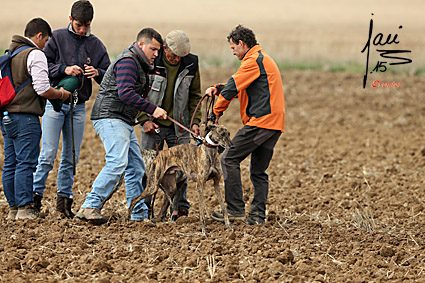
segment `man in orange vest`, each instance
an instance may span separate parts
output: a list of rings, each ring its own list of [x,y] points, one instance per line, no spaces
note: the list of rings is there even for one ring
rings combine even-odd
[[[251,225],[257,224],[264,225],[265,219],[266,204],[268,195],[268,176],[266,172],[273,154],[273,149],[284,129],[285,113],[284,96],[281,75],[277,65],[274,61],[259,45],[252,30],[238,25],[227,38],[234,55],[241,61],[240,69],[228,80],[227,84],[219,84],[212,86],[206,90],[206,94],[219,96],[213,110],[217,120],[228,107],[232,99],[237,97],[240,102],[240,114],[244,127],[238,131],[232,141],[234,146],[225,150],[221,158],[225,187],[225,197],[229,214],[229,219],[234,220],[238,219],[245,220],[245,209],[240,172],[240,163],[251,153],[250,177],[254,187],[254,196],[249,214],[246,222]],[[224,222],[223,214],[213,212],[212,218],[217,221]]]

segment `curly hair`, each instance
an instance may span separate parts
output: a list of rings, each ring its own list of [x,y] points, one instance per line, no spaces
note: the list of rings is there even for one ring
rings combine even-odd
[[[239,44],[239,40],[243,41],[250,48],[258,44],[256,40],[254,32],[250,29],[242,26],[243,25],[238,25],[237,27],[233,29],[227,38],[227,39],[229,43],[231,38],[235,44]]]

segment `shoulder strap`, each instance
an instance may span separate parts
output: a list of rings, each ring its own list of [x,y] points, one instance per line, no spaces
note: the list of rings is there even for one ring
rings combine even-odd
[[[12,53],[11,58],[12,58],[18,54],[22,51],[23,51],[29,48],[33,48],[30,46],[21,46]],[[19,93],[30,81],[31,83],[32,78],[30,77],[15,90],[15,93]]]
[[[16,56],[16,55],[22,51],[27,49],[30,48],[34,48],[30,46],[22,46],[20,47],[13,52],[11,56],[12,57]]]
[[[20,87],[16,89],[15,92],[16,94],[20,92],[30,81],[31,83],[32,78],[31,77],[29,78],[23,83],[19,86]]]

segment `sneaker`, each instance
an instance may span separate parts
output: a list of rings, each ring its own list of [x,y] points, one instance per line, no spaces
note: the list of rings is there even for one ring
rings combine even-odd
[[[247,224],[252,225],[257,225],[264,226],[265,222],[266,221],[262,218],[258,216],[249,215],[246,221]]]
[[[181,209],[178,209],[178,211],[173,211],[172,216],[172,220],[175,221],[179,218],[183,216],[188,216],[189,213],[188,209],[183,208],[179,208]]]
[[[9,208],[9,212],[7,218],[8,219],[16,219],[16,217],[18,210],[17,206],[14,206]]]
[[[245,219],[245,213],[238,213],[232,214],[228,213],[228,216],[229,220],[240,220],[244,221]],[[224,223],[224,215],[221,213],[213,212],[213,213],[211,216],[212,219],[216,221]]]
[[[82,206],[76,215],[76,217],[82,220],[87,221],[93,224],[98,225],[106,223],[108,221],[108,217],[105,216],[101,214],[99,209],[97,208],[83,208]]]
[[[42,196],[38,194],[34,193],[33,195],[33,199],[34,203],[33,207],[39,212],[41,211],[42,203],[41,205]]]
[[[27,219],[36,219],[39,217],[39,213],[38,212],[34,207],[30,205],[25,205],[27,206],[19,207],[15,218],[16,220]]]

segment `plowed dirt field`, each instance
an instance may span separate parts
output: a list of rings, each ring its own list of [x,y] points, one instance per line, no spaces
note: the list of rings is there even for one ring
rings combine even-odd
[[[425,119],[424,78],[420,77],[383,74],[378,79],[389,82],[402,82],[401,88],[362,88],[362,75],[346,73],[331,73],[320,71],[284,71],[283,76],[287,111],[286,130],[276,146],[274,156],[268,171],[270,183],[266,225],[262,227],[249,226],[241,222],[233,223],[234,231],[226,230],[223,224],[207,220],[208,235],[204,236],[199,233],[201,229],[198,217],[198,197],[193,183],[189,185],[188,198],[192,206],[189,216],[181,218],[175,223],[130,222],[126,220],[124,184],[101,211],[109,217],[109,222],[101,226],[94,226],[81,221],[60,219],[55,213],[57,161],[49,177],[42,207],[47,218],[34,221],[6,221],[8,205],[2,192],[0,198],[0,280],[17,282],[40,281],[159,282],[323,282],[420,281],[425,279]],[[94,96],[87,105],[87,126],[74,186],[74,212],[78,210],[98,173],[104,165],[104,149],[89,119]],[[233,136],[241,125],[237,100],[219,122],[228,127]],[[202,82],[205,87],[216,82],[225,82],[232,70],[202,70]],[[252,198],[252,185],[249,178],[249,160],[242,162],[242,176],[247,209]],[[208,184],[206,195],[209,213],[220,209],[212,189],[212,184]]]

